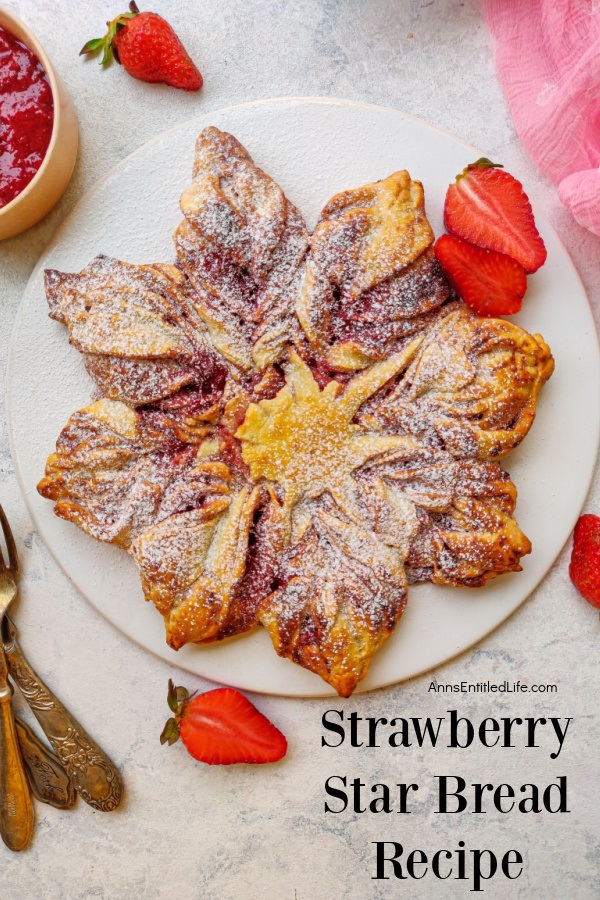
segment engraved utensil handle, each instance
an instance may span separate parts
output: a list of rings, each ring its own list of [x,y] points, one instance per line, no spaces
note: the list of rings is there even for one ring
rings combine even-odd
[[[28,725],[15,715],[16,732],[25,769],[34,796],[41,801],[56,808],[65,810],[73,807],[76,799],[76,795],[73,785],[68,776],[65,768],[60,761],[38,738]]]
[[[121,801],[123,793],[123,783],[119,772],[112,762],[37,675],[24,657],[13,632],[8,641],[4,641],[4,648],[9,665],[10,674],[22,693],[63,765],[77,792],[90,806],[100,811],[111,811],[117,808]]]
[[[5,677],[0,684],[0,833],[5,844],[13,851],[20,851],[26,848],[30,842],[33,830],[34,814],[30,791],[18,745],[12,709],[12,699],[11,690]],[[3,659],[0,669],[5,668]]]

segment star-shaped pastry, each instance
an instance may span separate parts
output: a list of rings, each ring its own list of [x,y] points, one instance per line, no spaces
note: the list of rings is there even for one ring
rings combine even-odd
[[[119,544],[140,566],[144,594],[163,616],[171,647],[223,639],[261,625],[268,630],[277,653],[316,673],[347,697],[367,671],[373,654],[394,629],[406,604],[408,583],[420,581],[476,587],[519,566],[532,547],[515,520],[516,489],[497,461],[519,444],[532,425],[539,391],[552,372],[554,361],[544,340],[504,320],[480,318],[454,297],[433,255],[433,234],[425,215],[423,187],[402,170],[377,183],[340,193],[327,204],[311,236],[298,211],[232,136],[209,127],[198,137],[192,183],[180,199],[184,219],[175,234],[176,263],[139,266],[99,257],[78,275],[50,271],[45,278],[51,315],[66,325],[102,397],[70,417],[38,489],[56,504],[55,511],[99,539]]]

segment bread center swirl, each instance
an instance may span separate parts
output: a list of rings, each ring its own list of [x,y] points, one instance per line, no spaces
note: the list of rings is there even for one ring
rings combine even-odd
[[[315,499],[328,491],[345,513],[353,519],[358,515],[354,499],[356,485],[351,473],[369,460],[406,446],[407,438],[377,432],[352,422],[364,402],[407,365],[422,340],[417,339],[401,352],[359,374],[345,387],[334,379],[321,391],[310,369],[293,350],[290,354],[286,369],[286,384],[273,398],[250,404],[243,423],[235,434],[242,442],[242,454],[255,482],[263,479],[279,484],[285,491],[285,505],[289,511],[303,498]]]

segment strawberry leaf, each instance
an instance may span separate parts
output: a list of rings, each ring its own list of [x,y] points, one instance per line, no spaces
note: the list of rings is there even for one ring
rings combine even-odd
[[[183,715],[185,708],[191,699],[196,696],[197,691],[191,693],[183,686],[175,686],[172,680],[169,678],[167,700],[169,707],[179,718]]]
[[[102,67],[106,67],[115,59],[120,62],[114,43],[114,39],[117,33],[124,28],[128,20],[133,19],[139,12],[134,4],[130,5],[131,12],[124,13],[118,16],[106,24],[108,29],[104,37],[92,39],[86,43],[80,52],[80,55],[88,54],[94,55],[102,50],[103,52],[101,62]]]
[[[175,687],[175,691],[177,706],[178,707],[184,702],[189,699],[189,691],[184,687],[180,686],[176,688]]]
[[[179,727],[175,719],[171,717],[167,721],[160,737],[160,742],[162,746],[167,742],[169,746],[178,741],[179,737]]]
[[[79,55],[89,54],[93,55],[100,51],[104,44],[104,38],[96,38],[88,41],[82,48],[79,53]]]
[[[110,64],[113,58],[113,54],[111,42],[114,35],[109,31],[109,37],[105,40],[103,56],[101,62],[101,66],[105,67]]]
[[[173,681],[169,678],[168,687],[168,693],[167,700],[169,707],[171,711],[176,712],[178,707],[177,692],[180,688],[175,688]]]
[[[468,165],[466,171],[474,169],[483,168],[504,168],[503,164],[496,164],[487,158],[483,157],[477,160],[473,163]]]

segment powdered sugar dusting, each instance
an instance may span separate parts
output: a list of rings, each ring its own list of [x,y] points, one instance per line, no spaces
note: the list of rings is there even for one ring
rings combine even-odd
[[[209,128],[198,138],[193,182],[182,197],[183,222],[175,234],[178,266],[135,266],[99,257],[79,275],[48,272],[47,286],[51,315],[66,324],[102,394],[110,398],[75,414],[61,435],[39,490],[57,503],[56,511],[98,537],[131,549],[140,565],[145,593],[165,617],[170,644],[220,639],[262,623],[269,631],[277,652],[318,673],[346,696],[365,675],[373,653],[394,627],[405,605],[407,579],[472,586],[516,568],[530,545],[513,518],[516,489],[496,462],[523,439],[533,419],[537,394],[553,368],[547,345],[506,322],[479,319],[455,301],[432,254],[421,186],[405,173],[332,198],[310,242],[301,215],[233,137]],[[336,426],[334,411],[347,410]]]
[[[202,133],[197,142],[193,185],[182,195],[181,206],[185,219],[175,234],[178,263],[190,280],[192,302],[224,356],[242,369],[262,368],[279,360],[289,337],[289,288],[308,248],[308,235],[302,218],[275,182],[254,165],[246,152],[235,139],[210,127]],[[281,331],[280,339],[265,352],[260,352],[275,329]]]

